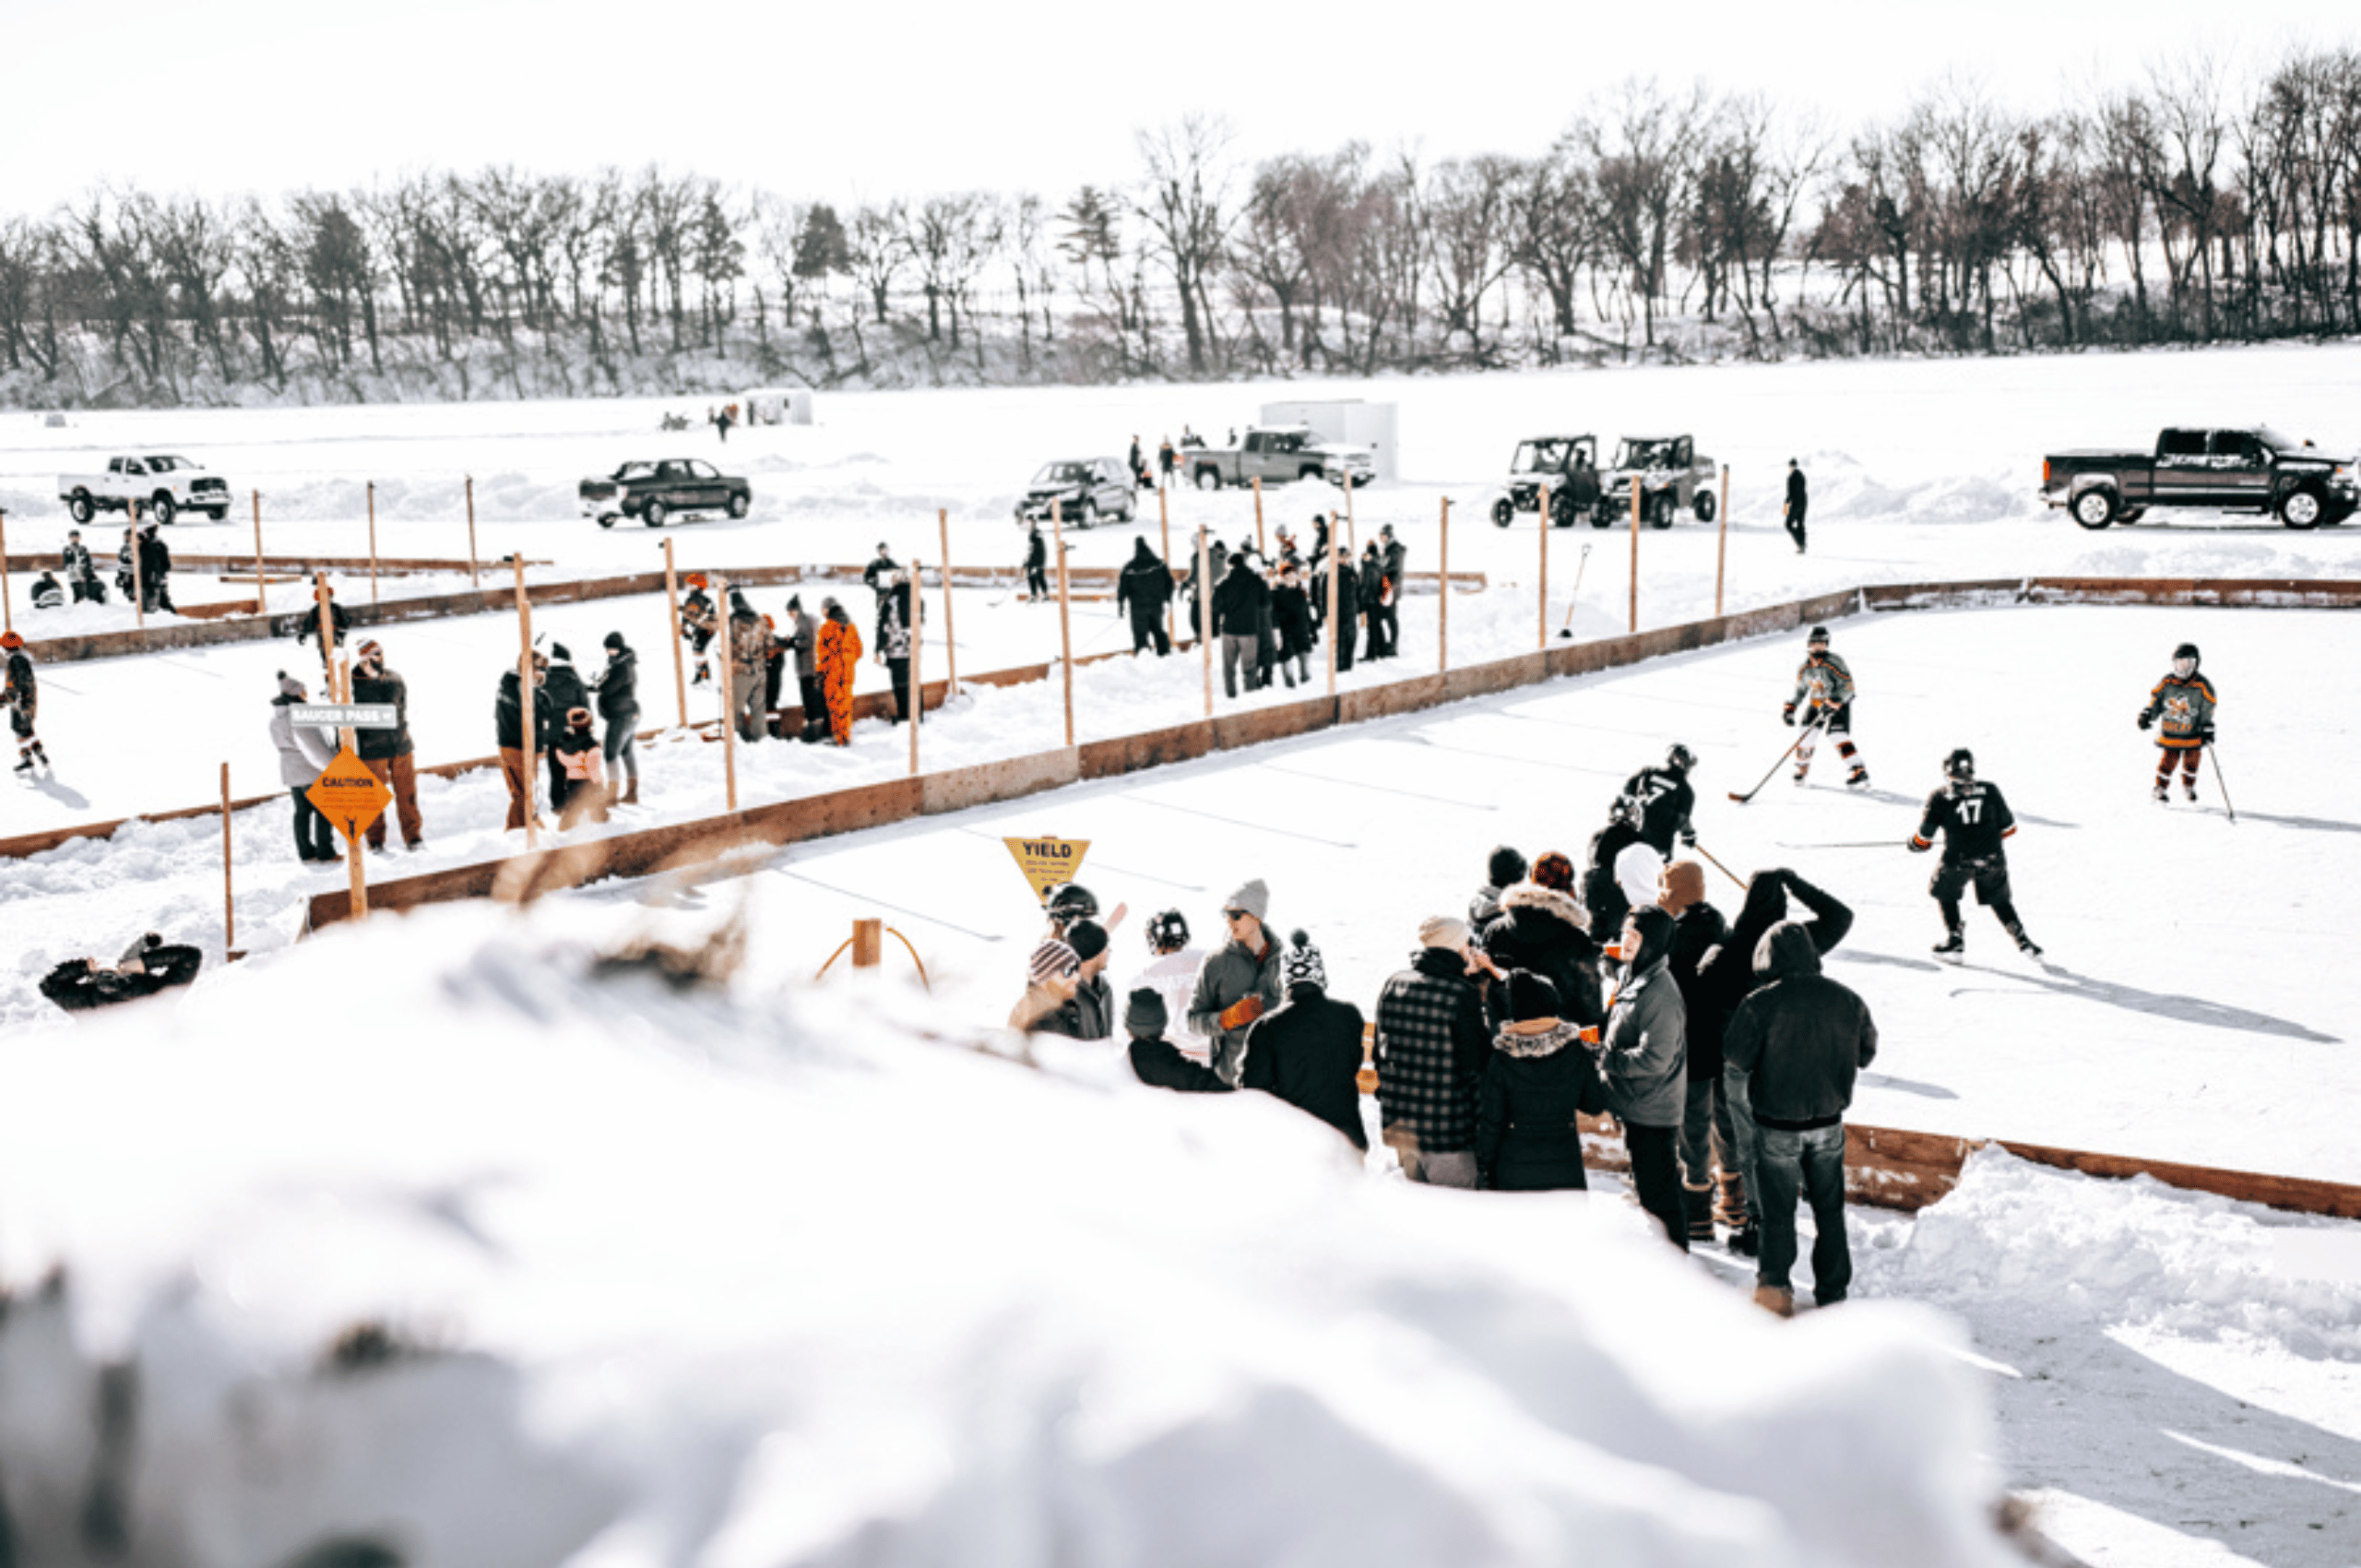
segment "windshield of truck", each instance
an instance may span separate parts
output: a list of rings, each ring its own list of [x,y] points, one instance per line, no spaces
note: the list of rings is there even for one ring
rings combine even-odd
[[[2256,439],[2265,447],[2274,452],[2283,453],[2298,451],[2304,446],[2302,442],[2269,427],[2258,427],[2253,433]]]
[[[168,455],[147,456],[143,460],[150,473],[160,474],[195,467],[183,457]]]
[[[1076,461],[1046,463],[1031,481],[1037,486],[1086,484],[1091,477],[1088,463]]]
[[[1673,466],[1675,443],[1670,440],[1643,440],[1625,439],[1619,448],[1617,467],[1629,469],[1648,469]]]

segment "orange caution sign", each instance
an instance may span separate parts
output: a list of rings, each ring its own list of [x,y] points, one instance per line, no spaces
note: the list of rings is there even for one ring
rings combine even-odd
[[[306,797],[315,808],[351,840],[356,840],[380,816],[392,798],[390,790],[370,772],[349,745],[342,749],[306,792]]]
[[[1053,837],[1035,838],[1011,837],[1003,839],[1038,899],[1045,904],[1050,888],[1075,879],[1090,844],[1086,840],[1063,840]]]

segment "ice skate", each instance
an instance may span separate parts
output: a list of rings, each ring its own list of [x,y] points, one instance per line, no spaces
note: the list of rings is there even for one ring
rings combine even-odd
[[[2014,939],[2021,952],[2026,956],[2037,959],[2043,956],[2043,951],[2021,927],[2011,927],[2010,933]]]
[[[1959,962],[1964,956],[1964,946],[1963,933],[1957,931],[1949,932],[1944,941],[1932,947],[1933,954],[1940,959],[1952,962]]]
[[[2152,799],[2160,803],[2169,802],[2169,788],[2167,780],[2161,776],[2155,780],[2152,792]]]
[[[28,753],[23,755],[13,770],[17,776],[30,781],[33,776],[35,766],[32,756]]]
[[[1808,778],[1808,769],[1799,768],[1793,775],[1792,781],[1795,786],[1800,788],[1806,785]]]
[[[2191,804],[2198,802],[2199,795],[2193,777],[2185,777],[2184,781],[2184,799]]]
[[[1869,786],[1869,778],[1865,768],[1857,767],[1847,777],[1846,789],[1853,790],[1867,790]]]

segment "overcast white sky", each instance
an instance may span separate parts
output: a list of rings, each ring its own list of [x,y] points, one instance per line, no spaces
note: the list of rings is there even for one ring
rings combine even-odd
[[[160,194],[233,195],[362,185],[405,172],[510,163],[540,172],[660,164],[796,196],[849,201],[976,187],[1062,197],[1082,182],[1120,183],[1136,172],[1132,130],[1200,109],[1228,116],[1243,156],[1414,140],[1430,155],[1540,151],[1591,93],[1634,74],[1768,93],[1843,130],[1892,113],[1947,71],[1964,72],[2019,107],[2050,109],[2082,86],[2135,83],[2153,60],[2202,51],[2250,67],[2291,42],[2361,42],[2361,23],[2321,1],[1989,0],[1957,6],[1916,0],[1807,0],[1800,6],[1703,3],[1288,6],[1238,0],[1137,5],[776,0],[659,5],[594,0],[409,0],[380,6],[275,0],[3,0],[8,156],[0,162],[0,213],[39,213],[112,180]]]

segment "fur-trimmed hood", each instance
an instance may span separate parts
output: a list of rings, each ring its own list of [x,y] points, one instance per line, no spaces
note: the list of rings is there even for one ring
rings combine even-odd
[[[1521,909],[1534,909],[1551,915],[1580,931],[1587,932],[1589,929],[1589,914],[1584,904],[1566,893],[1527,881],[1513,885],[1501,895],[1500,903],[1504,913]]]
[[[1521,1058],[1539,1058],[1552,1055],[1579,1038],[1579,1026],[1570,1021],[1560,1020],[1550,1029],[1535,1034],[1523,1034],[1503,1028],[1496,1033],[1494,1043],[1497,1051],[1507,1056]]]

